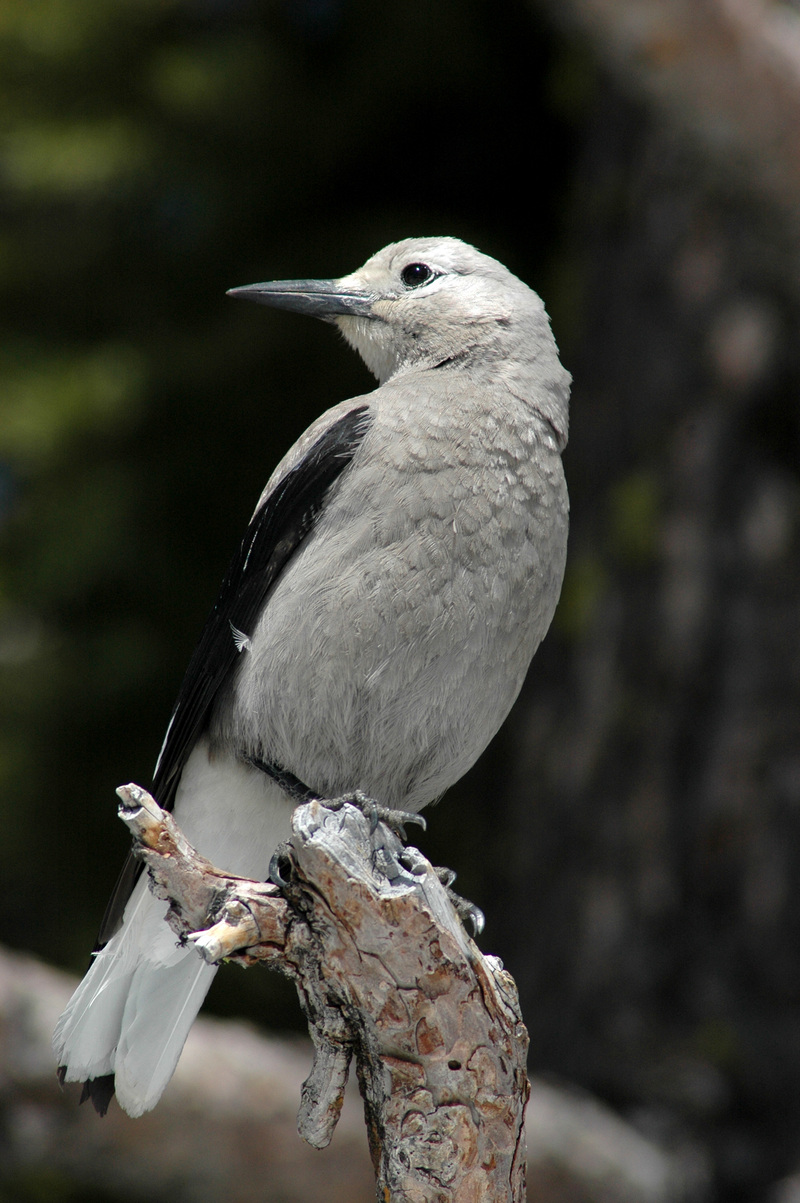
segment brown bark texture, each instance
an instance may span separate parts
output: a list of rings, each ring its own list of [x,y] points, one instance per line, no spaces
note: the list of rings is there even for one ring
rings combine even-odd
[[[104,1203],[111,1198],[141,1203],[283,1203],[367,1203],[376,1193],[358,1091],[349,1084],[332,1144],[322,1152],[301,1141],[296,1132],[297,1101],[309,1066],[310,1046],[304,1039],[258,1033],[250,1024],[201,1017],[195,1022],[174,1076],[156,1110],[134,1121],[113,1104],[101,1121],[91,1107],[77,1107],[79,1087],[59,1088],[50,1044],[53,1025],[76,985],[75,979],[28,956],[0,948],[0,1198],[11,1203],[53,1197]],[[693,1198],[704,1169],[696,1148],[670,1156],[589,1095],[557,1084],[533,1079],[526,1115],[529,1198],[537,1203],[670,1203]]]
[[[229,877],[194,852],[171,817],[139,786],[121,787],[121,814],[147,867],[156,894],[170,900],[168,919],[179,939],[191,941],[209,963],[231,957],[278,966],[295,980],[315,1048],[314,1066],[303,1088],[298,1124],[303,1139],[318,1149],[328,1145],[341,1111],[351,1057],[355,1056],[379,1198],[394,1203],[521,1203],[525,1195],[524,1109],[529,1090],[525,1067],[528,1042],[514,983],[496,958],[483,956],[467,935],[435,870],[416,849],[402,848],[394,835],[348,802],[334,807],[313,801],[295,810],[292,838],[280,855],[283,889]]]

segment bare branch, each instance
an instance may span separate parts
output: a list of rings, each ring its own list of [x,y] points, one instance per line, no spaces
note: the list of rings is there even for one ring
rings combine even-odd
[[[257,1033],[248,1023],[199,1017],[193,1028],[175,1074],[156,1110],[134,1121],[114,1106],[101,1122],[93,1110],[76,1106],[78,1087],[58,1087],[51,1049],[51,1030],[78,982],[60,971],[0,946],[0,1038],[4,1078],[0,1102],[3,1142],[0,1160],[0,1196],[15,1199],[29,1192],[29,1182],[55,1178],[77,1199],[98,1191],[130,1200],[247,1203],[363,1203],[374,1196],[374,1182],[363,1132],[363,1113],[349,1088],[334,1142],[321,1154],[295,1138],[296,1103],[308,1065],[310,1048],[304,1040]],[[696,1144],[668,1152],[647,1140],[597,1100],[564,1085],[534,1081],[526,1115],[530,1198],[543,1203],[579,1198],[586,1203],[687,1203],[708,1198],[696,1173],[711,1173]]]
[[[171,898],[170,923],[181,939],[192,939],[206,960],[229,955],[248,963],[267,961],[294,977],[315,1046],[314,1067],[304,1086],[299,1119],[300,1135],[317,1148],[328,1144],[340,1112],[350,1057],[355,1055],[380,1199],[521,1203],[525,1194],[523,1113],[529,1090],[525,1069],[528,1042],[513,981],[496,958],[483,956],[465,932],[433,867],[415,848],[395,855],[400,846],[382,825],[373,833],[369,820],[352,804],[331,807],[313,801],[296,809],[286,859],[286,883],[281,896],[264,883],[247,882],[214,868],[191,848],[173,821],[139,786],[122,787],[120,814],[132,833],[159,895]]]

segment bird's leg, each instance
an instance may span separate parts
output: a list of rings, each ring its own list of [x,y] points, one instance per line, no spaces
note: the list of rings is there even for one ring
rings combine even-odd
[[[405,824],[412,823],[426,829],[426,820],[417,813],[384,807],[360,790],[331,799],[322,797],[292,773],[275,763],[243,753],[242,757],[244,761],[270,777],[298,804],[314,800],[318,801],[328,809],[337,811],[347,802],[355,806],[369,819],[371,834],[381,822],[400,839],[406,841]]]

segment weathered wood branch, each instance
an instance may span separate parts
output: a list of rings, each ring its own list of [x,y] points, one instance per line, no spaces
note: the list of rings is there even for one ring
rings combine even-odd
[[[175,1074],[156,1110],[134,1120],[113,1105],[101,1123],[93,1109],[77,1106],[79,1086],[59,1087],[50,1043],[53,1028],[78,980],[28,956],[0,947],[0,1198],[30,1198],[35,1185],[57,1181],[75,1200],[98,1194],[135,1203],[270,1203],[363,1203],[374,1196],[374,1179],[363,1131],[363,1112],[349,1087],[334,1141],[322,1154],[295,1138],[297,1101],[311,1056],[306,1040],[259,1033],[245,1022],[198,1017]],[[707,1167],[696,1144],[666,1150],[648,1140],[597,1100],[568,1086],[534,1080],[526,1114],[529,1193],[536,1203],[564,1203],[565,1198],[595,1203],[707,1203]]]
[[[282,859],[283,888],[244,880],[219,870],[195,852],[167,813],[140,786],[122,786],[120,816],[129,828],[157,893],[171,902],[168,918],[179,939],[192,941],[208,962],[230,957],[244,963],[269,963],[294,978],[315,1046],[314,1066],[303,1088],[298,1124],[302,1136],[318,1149],[330,1142],[340,1111],[351,1056],[355,1056],[380,1200],[521,1203],[525,1196],[524,1110],[529,1090],[525,1069],[528,1042],[513,981],[496,958],[484,957],[467,935],[435,870],[416,849],[404,849],[381,823],[376,831],[358,807],[311,802],[296,809],[291,840]]]

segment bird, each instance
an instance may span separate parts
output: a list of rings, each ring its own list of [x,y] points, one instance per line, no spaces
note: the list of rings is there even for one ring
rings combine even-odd
[[[383,248],[356,271],[339,279],[272,281],[231,289],[228,295],[317,317],[335,325],[377,379],[376,389],[336,405],[316,419],[274,469],[232,561],[183,679],[156,766],[152,791],[200,853],[228,872],[263,881],[275,848],[289,837],[292,811],[303,797],[332,798],[359,791],[382,806],[414,814],[443,795],[473,764],[503,724],[555,613],[565,571],[569,504],[561,456],[567,443],[570,375],[563,366],[541,297],[498,261],[453,236],[406,239]],[[167,904],[150,893],[138,864],[129,857],[107,911],[90,967],[58,1022],[53,1039],[60,1081],[84,1082],[83,1096],[103,1115],[115,1091],[122,1110],[137,1117],[155,1106],[176,1067],[186,1037],[216,971],[190,947],[180,946],[164,919]]]

